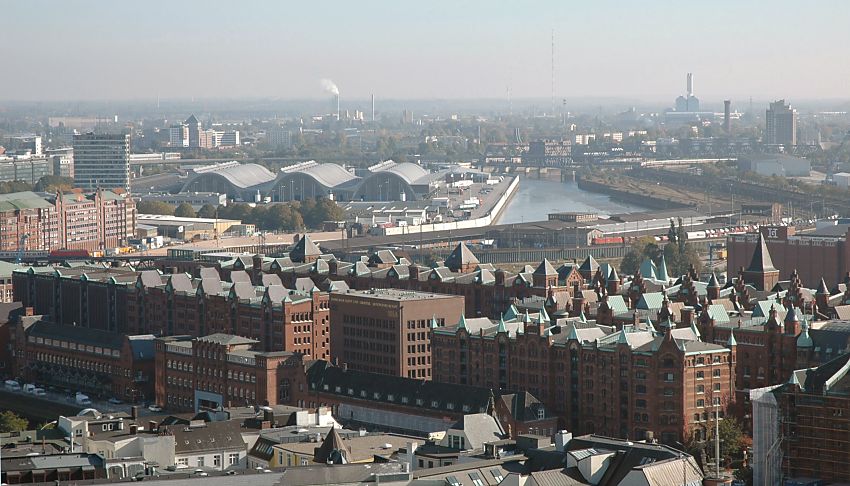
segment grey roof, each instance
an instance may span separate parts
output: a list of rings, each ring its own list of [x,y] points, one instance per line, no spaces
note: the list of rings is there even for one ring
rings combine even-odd
[[[466,414],[457,422],[451,426],[450,430],[462,430],[466,436],[468,448],[473,449],[480,449],[486,443],[500,440],[504,438],[505,433],[501,425],[495,417],[485,413],[476,413],[474,414]]]
[[[746,270],[749,272],[767,272],[778,271],[774,266],[764,238],[763,234],[759,232],[759,239],[750,263]]]
[[[290,251],[289,256],[295,262],[304,262],[308,256],[317,256],[321,254],[321,250],[319,248],[306,233],[295,245]]]
[[[200,341],[210,342],[226,346],[248,344],[254,344],[258,341],[251,339],[238,336],[219,333],[215,333],[209,335],[197,338]]]
[[[295,174],[303,174],[312,178],[317,182],[325,187],[332,188],[353,183],[361,179],[354,175],[338,164],[326,163],[322,164],[309,165],[299,170],[288,171],[284,168],[279,178],[281,180]]]
[[[242,164],[229,162],[229,163],[219,164],[195,168],[189,177],[190,181],[196,178],[208,175],[216,175],[222,177],[234,186],[238,188],[244,189],[269,183],[275,179],[275,175],[263,166],[256,164]]]
[[[548,259],[544,259],[538,266],[533,273],[537,275],[555,275],[558,273],[555,269],[551,264]]]
[[[374,172],[387,172],[395,174],[409,184],[411,184],[429,175],[429,173],[419,165],[407,162],[403,163],[396,163],[392,161],[387,161],[387,163],[381,165],[374,170]]]
[[[464,243],[459,243],[445,261],[445,267],[459,267],[465,265],[471,265],[480,263],[478,259]]]
[[[170,427],[168,431],[174,435],[176,454],[184,454],[205,451],[211,451],[245,449],[245,444],[240,433],[244,430],[240,421],[232,420],[214,422],[207,422],[201,427]]]

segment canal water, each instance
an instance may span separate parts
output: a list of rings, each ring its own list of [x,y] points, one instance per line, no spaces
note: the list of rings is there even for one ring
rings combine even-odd
[[[535,179],[521,178],[517,191],[505,209],[494,224],[507,224],[547,220],[549,213],[558,212],[594,212],[603,217],[613,214],[646,211],[641,207],[611,200],[609,196],[604,194],[589,192],[578,188],[575,182],[561,182]]]

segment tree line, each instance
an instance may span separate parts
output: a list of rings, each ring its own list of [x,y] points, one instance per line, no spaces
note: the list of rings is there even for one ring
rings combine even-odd
[[[633,275],[647,258],[658,264],[663,254],[670,277],[677,277],[687,273],[692,264],[698,275],[702,270],[703,266],[695,246],[687,242],[687,235],[684,229],[680,218],[677,226],[671,222],[671,226],[668,235],[668,243],[662,248],[658,245],[653,237],[641,237],[633,244],[631,249],[623,258],[620,265],[620,272],[627,275]]]
[[[252,205],[244,203],[235,203],[225,206],[215,206],[211,204],[206,204],[197,211],[186,202],[176,206],[159,201],[142,201],[137,204],[137,212],[144,214],[172,215],[180,217],[216,218],[239,220],[247,224],[255,224],[260,230],[275,231],[299,231],[307,228],[311,229],[320,228],[324,221],[338,221],[344,219],[344,211],[333,201],[326,199],[308,199],[304,201],[296,201],[263,205]]]

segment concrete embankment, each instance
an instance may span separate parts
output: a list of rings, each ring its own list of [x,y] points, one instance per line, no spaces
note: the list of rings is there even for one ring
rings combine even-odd
[[[495,203],[491,209],[483,216],[478,218],[440,223],[435,223],[413,226],[405,226],[386,228],[382,231],[384,236],[393,236],[409,234],[417,234],[438,231],[449,231],[485,227],[493,223],[506,206],[515,193],[519,185],[519,177],[514,177],[504,192]]]
[[[627,203],[642,206],[647,208],[660,210],[665,209],[691,209],[696,206],[693,204],[688,204],[670,199],[664,199],[648,195],[644,193],[632,192],[604,183],[592,180],[588,180],[583,178],[577,178],[577,186],[581,189],[610,195],[613,199]]]

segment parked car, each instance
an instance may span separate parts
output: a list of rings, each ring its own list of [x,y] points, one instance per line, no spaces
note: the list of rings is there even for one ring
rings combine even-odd
[[[148,409],[149,411],[154,412],[161,412],[163,408],[155,404],[153,404],[148,407]]]
[[[123,404],[123,401],[117,398],[113,397],[108,400],[108,403],[115,405],[118,405]]]

